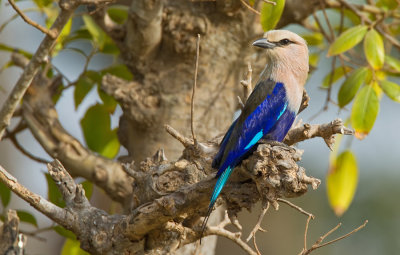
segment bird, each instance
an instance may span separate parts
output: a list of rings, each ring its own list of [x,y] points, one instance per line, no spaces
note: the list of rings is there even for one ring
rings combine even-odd
[[[236,166],[253,153],[261,139],[274,142],[282,142],[284,138],[294,122],[302,101],[303,92],[309,69],[309,60],[307,43],[304,39],[295,33],[287,30],[270,30],[264,34],[263,38],[254,41],[252,45],[265,49],[267,63],[259,78],[257,83],[245,104],[239,117],[233,122],[220,143],[220,148],[213,160],[212,167],[219,170],[216,175],[217,181],[211,197],[207,213],[203,221],[201,232],[202,237],[215,203],[225,184]]]

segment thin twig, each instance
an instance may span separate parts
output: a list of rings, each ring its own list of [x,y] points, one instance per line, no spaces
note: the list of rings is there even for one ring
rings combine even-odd
[[[246,7],[251,11],[258,15],[261,15],[261,13],[255,9],[243,0],[240,0],[242,4]]]
[[[17,149],[24,155],[33,160],[40,163],[46,164],[50,162],[50,161],[35,156],[26,150],[18,141],[16,137],[15,133],[13,133],[6,131],[6,135]]]
[[[367,219],[364,223],[357,228],[346,234],[340,237],[325,243],[318,246],[317,248],[323,247],[324,246],[329,245],[333,243],[348,237],[349,236],[357,232],[363,228],[365,227],[368,222],[368,221]]]
[[[292,203],[291,202],[281,198],[276,198],[278,199],[276,200],[284,203],[299,211],[300,212],[305,215],[312,218],[313,219],[315,218],[314,215],[306,211],[300,207]]]
[[[312,218],[310,215],[307,219],[305,228],[304,239],[304,250],[302,251],[306,251],[307,249],[307,238],[309,225],[310,221]]]
[[[325,8],[325,4],[323,0],[320,0],[320,3],[324,17],[329,29],[330,33],[330,37],[332,41],[334,40],[335,36],[334,31],[331,24],[329,19]]]
[[[253,237],[255,240],[255,235],[258,230],[265,232],[265,230],[261,228],[261,223],[263,219],[263,218],[268,210],[270,205],[271,204],[267,201],[265,206],[263,206],[263,209],[260,214],[257,222],[253,229],[250,233],[246,240],[246,242],[250,242],[248,241]]]
[[[0,33],[2,32],[7,25],[18,17],[21,16],[17,13],[13,15],[3,23],[0,27]],[[20,11],[24,12],[37,12],[38,10],[38,8],[28,8]]]
[[[204,234],[207,235],[216,235],[225,237],[229,239],[239,245],[247,254],[254,255],[258,255],[248,244],[241,239],[239,234],[238,233],[234,233],[222,228],[218,227],[208,226]]]
[[[252,68],[250,62],[248,62],[248,68],[246,78],[246,80],[243,80],[240,82],[244,89],[244,102],[246,102],[252,91],[253,90],[252,85]]]
[[[46,34],[45,38],[44,38],[39,47],[15,85],[9,96],[3,103],[3,105],[0,111],[0,140],[2,139],[5,129],[10,123],[13,114],[18,106],[27,89],[30,85],[34,77],[35,76],[44,60],[48,57],[52,46],[55,42],[55,38],[51,37],[52,36]],[[53,24],[52,29],[58,36],[61,31],[72,15],[75,8],[75,7],[70,9],[66,8],[62,8],[60,13]]]
[[[276,4],[277,3],[269,0],[262,0],[263,2],[274,5],[275,7]]]
[[[0,165],[0,182],[6,185],[9,189],[36,209],[40,212],[44,214],[54,221],[61,224],[65,220],[64,216],[67,216],[67,212],[63,209],[57,206],[40,196],[32,192],[18,182],[16,178],[13,176],[5,169]],[[63,217],[58,217],[63,214]]]
[[[341,240],[348,237],[353,234],[365,227],[368,222],[368,220],[366,220],[363,224],[350,232],[335,239],[322,244],[320,244],[324,239],[330,235],[335,231],[341,226],[341,222],[318,239],[310,249],[303,249],[300,255],[307,255],[311,253],[313,251],[317,249],[331,244]],[[307,229],[308,227],[308,221],[306,227]]]
[[[55,31],[51,30],[48,29],[40,25],[25,15],[17,6],[14,1],[15,0],[8,0],[8,1],[13,8],[21,17],[25,22],[36,28],[42,32],[48,35],[53,39],[54,39],[57,37],[57,33]]]
[[[167,132],[176,139],[185,147],[187,147],[193,144],[192,141],[184,136],[176,130],[170,126],[168,125],[166,125],[164,126]]]
[[[312,15],[318,26],[321,33],[326,39],[327,41],[331,43],[332,41],[330,37],[325,31],[323,28],[322,24],[316,14],[317,13],[313,13]]]
[[[194,105],[195,93],[197,85],[198,66],[199,61],[200,39],[200,34],[197,35],[196,52],[196,58],[195,69],[194,82],[192,94],[191,103],[191,129],[194,146],[195,145],[197,144],[197,141],[194,130]]]

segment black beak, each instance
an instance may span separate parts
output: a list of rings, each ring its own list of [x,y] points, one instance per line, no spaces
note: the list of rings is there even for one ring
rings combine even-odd
[[[254,41],[252,45],[255,46],[260,47],[266,49],[272,49],[277,46],[273,43],[269,42],[266,38],[261,38],[263,39],[259,39],[255,41]]]

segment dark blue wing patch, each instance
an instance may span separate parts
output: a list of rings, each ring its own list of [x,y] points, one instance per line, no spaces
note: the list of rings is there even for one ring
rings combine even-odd
[[[286,90],[283,84],[278,82],[275,85],[271,93],[267,95],[265,99],[247,116],[240,116],[237,123],[235,130],[231,131],[229,142],[223,147],[225,157],[223,162],[220,166],[217,176],[221,175],[224,170],[229,166],[233,168],[248,156],[248,151],[262,138],[268,135],[271,129],[274,129],[276,134],[282,129],[282,133],[289,128],[281,127],[281,123],[290,128],[292,123],[286,122],[289,120],[288,116],[292,115],[290,110],[287,107],[288,103],[286,95]],[[284,115],[286,120],[285,122],[278,122]]]
[[[237,118],[231,125],[230,127],[223,138],[220,144],[220,147],[218,152],[214,158],[212,163],[212,167],[216,169],[219,169],[221,162],[225,149],[226,146],[230,138],[230,136],[237,122]]]

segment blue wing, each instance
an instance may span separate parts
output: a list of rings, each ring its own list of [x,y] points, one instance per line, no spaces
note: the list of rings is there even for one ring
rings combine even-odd
[[[230,136],[237,122],[237,118],[231,125],[230,127],[223,138],[221,142],[219,151],[218,152],[214,158],[212,165],[213,168],[219,169],[220,165],[225,149],[226,146],[230,138]]]
[[[204,228],[214,205],[221,191],[236,165],[253,152],[258,141],[263,137],[271,140],[282,141],[295,119],[296,113],[287,108],[288,102],[286,90],[284,84],[270,80],[261,80],[257,85],[248,99],[244,108],[238,119],[232,124],[221,143],[220,151],[217,154],[213,162],[213,167],[218,167],[218,172],[216,176],[218,179],[212,195],[207,215],[203,223]]]
[[[271,80],[260,81],[249,98],[241,115],[236,122],[231,132],[224,148],[220,148],[223,154],[217,175],[218,177],[230,166],[231,172],[235,166],[239,164],[258,141],[262,138],[268,136],[269,139],[274,140],[281,141],[293,122],[296,113],[286,108],[288,105],[285,86],[281,83],[276,83]]]

